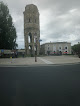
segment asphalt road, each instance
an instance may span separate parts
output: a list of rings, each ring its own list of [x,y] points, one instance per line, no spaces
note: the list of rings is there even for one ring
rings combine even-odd
[[[29,67],[0,67],[0,106],[34,106],[31,104],[35,104],[35,106],[39,105],[42,106],[62,106],[80,106],[80,64],[76,64],[78,65],[72,65],[54,66],[47,66]]]

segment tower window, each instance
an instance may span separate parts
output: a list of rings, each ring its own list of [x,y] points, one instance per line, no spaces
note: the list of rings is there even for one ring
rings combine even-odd
[[[30,23],[30,19],[29,17],[29,21]]]

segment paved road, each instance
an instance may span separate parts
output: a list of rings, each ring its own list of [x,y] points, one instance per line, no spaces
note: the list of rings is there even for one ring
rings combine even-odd
[[[54,106],[58,105],[63,106],[80,106],[80,64],[75,64],[77,65],[70,65],[52,66],[46,66],[22,67],[0,67],[0,97],[1,99],[0,106],[34,106],[29,104],[39,104],[42,106],[45,106],[43,105],[40,104],[46,104],[44,105],[46,106],[50,106],[50,104],[54,104]],[[36,106],[38,105],[34,105]]]

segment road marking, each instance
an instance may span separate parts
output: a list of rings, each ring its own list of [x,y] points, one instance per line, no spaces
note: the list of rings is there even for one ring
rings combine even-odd
[[[47,64],[53,64],[53,62],[51,62],[45,59],[43,59],[39,57],[38,58]]]

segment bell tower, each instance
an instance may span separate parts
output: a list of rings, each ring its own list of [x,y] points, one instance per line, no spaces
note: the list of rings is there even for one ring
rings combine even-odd
[[[39,38],[40,40],[40,31],[39,16],[39,12],[37,6],[33,4],[30,4],[25,7],[25,11],[23,12],[24,14],[24,33],[25,47],[25,51],[26,55],[34,55],[36,50],[37,55],[39,55],[40,45]]]

